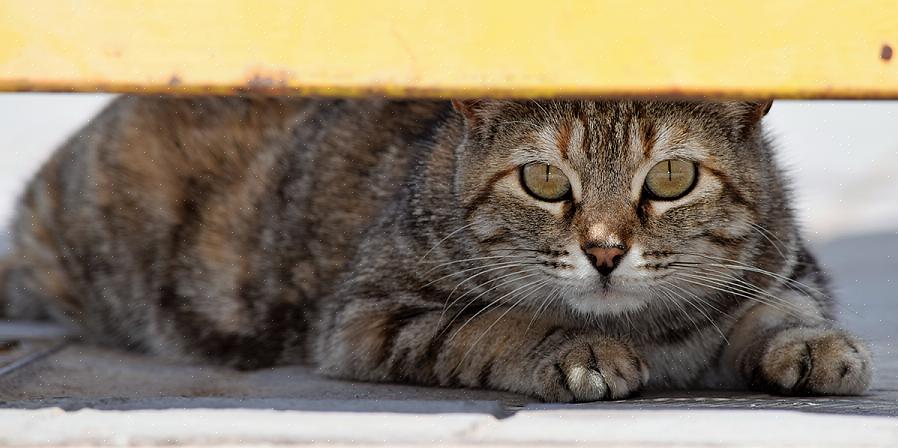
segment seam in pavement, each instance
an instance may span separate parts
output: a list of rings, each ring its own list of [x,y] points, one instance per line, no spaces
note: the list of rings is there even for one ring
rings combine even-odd
[[[22,368],[47,357],[61,350],[72,342],[66,340],[41,350],[29,354],[10,363],[0,368],[0,377],[10,374]]]

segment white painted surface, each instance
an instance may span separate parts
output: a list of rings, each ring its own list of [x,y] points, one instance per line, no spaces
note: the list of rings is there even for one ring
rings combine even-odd
[[[898,420],[884,417],[841,416],[781,411],[614,411],[554,410],[550,411],[524,411],[476,434],[471,438],[480,442],[511,444],[543,444],[547,446],[570,445],[636,446],[767,447],[796,447],[895,446],[898,442]]]
[[[35,410],[0,410],[0,446],[68,446],[75,445],[104,446],[111,445],[120,446],[135,445],[146,446],[242,444],[353,443],[438,443],[450,441],[481,423],[495,419],[491,415],[477,414],[404,414],[369,412],[362,413],[340,412],[316,412],[234,409],[181,409],[126,411],[100,411],[89,409],[67,412],[57,408]]]
[[[795,447],[843,447],[847,446],[892,447],[898,445],[898,420],[892,418],[813,414],[787,411],[617,411],[611,410],[525,411],[503,420],[482,414],[418,414],[282,411],[254,409],[185,409],[117,411],[82,410],[67,412],[57,408],[33,410],[0,410],[0,444],[8,446],[147,446],[240,444],[245,445],[304,445],[312,443],[392,446],[396,445],[485,446],[608,446]]]

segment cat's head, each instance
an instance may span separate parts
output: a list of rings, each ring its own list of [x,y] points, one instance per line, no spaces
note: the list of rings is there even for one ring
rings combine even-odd
[[[604,314],[637,310],[655,300],[688,300],[740,270],[722,265],[764,266],[757,258],[771,255],[758,247],[766,228],[773,213],[788,217],[785,207],[784,193],[770,152],[761,135],[760,122],[770,103],[766,102],[511,101],[454,101],[455,108],[466,118],[466,141],[457,148],[456,191],[465,213],[466,231],[476,243],[475,254],[496,267],[488,277],[506,276],[503,281],[519,290],[507,297],[532,304],[553,296],[579,313]]]

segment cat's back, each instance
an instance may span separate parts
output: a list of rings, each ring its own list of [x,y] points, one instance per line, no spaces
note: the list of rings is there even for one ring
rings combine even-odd
[[[7,276],[7,307],[15,314],[41,313],[33,304],[36,295],[57,316],[66,316],[96,334],[110,335],[119,342],[150,351],[164,351],[166,325],[222,326],[221,332],[245,332],[256,318],[264,320],[277,303],[302,301],[326,291],[323,285],[335,278],[373,218],[398,190],[416,154],[409,148],[428,138],[451,109],[448,103],[371,100],[323,100],[257,97],[120,97],[61,147],[26,188],[14,226],[15,264]]]

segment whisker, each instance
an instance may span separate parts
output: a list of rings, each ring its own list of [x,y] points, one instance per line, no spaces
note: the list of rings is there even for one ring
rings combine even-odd
[[[685,266],[702,269],[708,272],[715,272],[721,275],[725,275],[742,284],[769,296],[776,298],[779,303],[796,306],[781,298],[772,295],[766,289],[748,282],[740,277],[735,275],[732,271],[746,271],[758,273],[776,278],[785,281],[779,284],[779,285],[802,295],[813,297],[817,295],[822,298],[830,301],[835,307],[860,317],[861,315],[843,303],[833,300],[829,295],[824,292],[800,282],[765,270],[747,265],[736,265],[716,263],[675,261],[669,264],[674,268]],[[716,271],[710,270],[711,266],[723,269],[731,272]],[[803,313],[807,311],[799,308],[795,308]]]
[[[459,232],[468,228],[476,224],[476,222],[472,222],[453,231],[445,237],[440,240],[423,255],[418,261],[420,262],[424,260],[429,254],[444,242]]]
[[[677,294],[681,299],[694,308],[712,325],[721,336],[725,342],[729,345],[728,339],[724,333],[713,319],[707,314],[705,310],[700,307],[690,299],[684,296]],[[668,283],[668,286],[675,288],[690,296],[697,300],[699,304],[703,303],[707,305],[707,303],[702,301],[698,296],[672,283]],[[726,314],[719,310],[712,306],[716,311]]]
[[[662,288],[660,289],[666,296],[681,312],[693,325],[696,329],[697,332],[701,332],[701,328],[695,320],[691,316],[688,312],[672,295],[676,293],[670,289],[665,285],[670,285],[670,283],[666,281],[662,281],[664,282],[658,286]]]
[[[668,300],[669,298],[664,295],[660,294],[655,297],[661,299],[661,303],[663,303],[668,313],[669,314],[673,314],[673,312],[672,308],[671,308]]]
[[[806,289],[806,291],[811,291],[828,298],[826,293],[796,280],[791,279],[780,274],[775,273],[758,267],[745,264],[743,262],[722,257],[717,257],[703,254],[687,253],[674,253],[679,255],[693,256],[728,262],[729,264],[720,263],[716,265],[709,263],[707,265],[745,270],[758,273],[782,280],[782,281],[794,283]]]
[[[538,283],[542,282],[544,283],[549,281],[544,279],[540,279],[526,284],[515,289],[510,292],[505,294],[494,300],[488,305],[480,309],[457,329],[449,338],[447,342],[455,338],[466,326],[480,315],[502,301],[506,298],[516,293],[522,289],[526,288]],[[447,324],[447,328],[452,324],[460,313],[464,311],[464,307],[455,318]],[[465,307],[466,309],[473,301],[468,303]]]
[[[470,276],[464,280],[460,282],[452,289],[447,297],[446,301],[448,302],[453,296],[458,289],[463,285],[480,276],[498,270],[531,265],[535,265],[535,263],[523,263],[518,265],[510,266],[502,266],[495,268],[493,268],[476,273]],[[460,296],[463,297],[470,291],[475,288],[471,288]],[[528,270],[535,270],[539,271],[539,268],[528,268]]]
[[[483,273],[490,272],[499,268],[504,267],[524,266],[531,265],[538,265],[543,263],[536,262],[506,261],[501,262],[472,267],[450,273],[442,276],[425,284],[421,288],[425,288],[444,279],[468,272],[478,270],[484,270]],[[477,276],[481,275],[481,272],[474,275]],[[496,268],[488,271],[491,268]]]
[[[489,256],[475,257],[456,260],[440,263],[432,267],[427,271],[426,271],[421,275],[425,275],[433,271],[442,267],[454,264],[483,260],[494,259],[508,259],[531,258],[536,259],[531,255],[497,255],[495,256]]]
[[[683,281],[695,285],[710,288],[718,291],[735,295],[746,299],[765,304],[786,314],[801,318],[803,310],[783,301],[776,302],[767,299],[763,299],[755,295],[746,294],[724,284],[716,283],[712,284],[708,283],[699,277],[693,276],[691,280],[684,278],[682,272],[677,276]],[[780,304],[785,305],[790,305],[794,310],[784,309],[779,306]]]
[[[567,251],[560,250],[542,249],[516,248],[488,248],[483,251],[488,252],[495,252],[499,251],[514,252],[533,252],[550,256],[567,255]]]
[[[789,261],[785,254],[781,251],[779,247],[769,236],[773,236],[775,238],[782,244],[782,241],[763,227],[757,224],[749,222],[749,225],[754,228],[769,242],[785,261]],[[785,247],[785,244],[782,245]]]
[[[445,301],[444,308],[440,318],[441,322],[445,314],[445,312],[474,290],[487,284],[512,276],[526,274],[521,277],[516,277],[505,281],[495,285],[482,292],[471,300],[471,302],[475,301],[486,294],[498,288],[514,282],[518,281],[538,275],[539,268],[532,268],[522,271],[516,271],[512,273],[503,275],[487,281],[478,285],[474,288],[469,289],[450,303],[449,302],[454,291],[449,295]]]
[[[562,287],[558,287],[546,297],[534,313],[534,315],[529,322],[524,334],[528,334],[530,329],[535,322],[544,310],[547,309],[549,303],[561,296]]]
[[[766,290],[732,275],[721,273],[704,268],[698,270],[703,273],[703,276],[692,274],[685,274],[680,269],[680,275],[686,275],[697,281],[711,281],[720,286],[731,289],[731,291],[726,291],[742,297],[746,297],[736,292],[743,292],[747,294],[761,294],[767,296],[773,304],[780,304],[791,308],[796,312],[795,317],[801,317],[806,311],[782,298],[775,296]],[[726,282],[727,276],[733,282]],[[751,299],[759,299],[752,295]],[[734,281],[738,285],[732,285]],[[708,276],[714,276],[709,279]],[[779,310],[784,312],[786,310]]]
[[[732,318],[732,315],[720,309],[710,302],[705,300],[701,297],[693,292],[688,292],[692,297],[713,310],[725,316]],[[681,280],[686,280],[681,277],[684,273],[681,272],[673,274],[673,278],[678,278],[679,276]],[[674,287],[683,291],[687,291],[675,284],[671,283],[670,286]]]
[[[466,351],[456,367],[456,369],[465,362],[468,356],[478,344],[489,332],[493,328],[509,313],[516,307],[534,293],[540,290],[545,284],[549,282],[548,280],[543,280],[529,292],[517,299],[514,304],[509,307],[499,316],[480,334]],[[465,326],[463,325],[459,330]]]
[[[816,294],[826,298],[830,298],[826,293],[818,289],[814,288],[799,281],[791,279],[780,274],[774,273],[763,269],[750,266],[723,264],[708,264],[708,266],[719,267],[735,270],[741,270],[753,272],[777,279],[781,280],[781,284],[800,293],[812,296]]]

